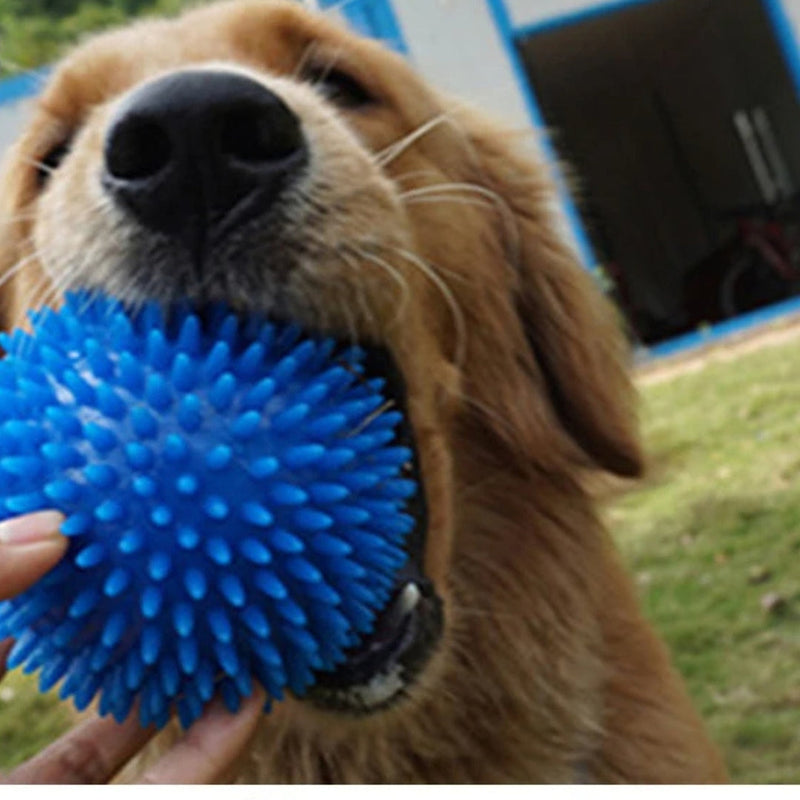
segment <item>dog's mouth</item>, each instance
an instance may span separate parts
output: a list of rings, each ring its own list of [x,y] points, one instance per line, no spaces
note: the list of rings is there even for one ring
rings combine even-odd
[[[410,501],[407,510],[417,521],[405,544],[408,559],[398,574],[392,599],[377,617],[372,631],[347,652],[345,660],[334,671],[320,671],[313,686],[306,695],[307,700],[319,708],[357,715],[367,714],[388,708],[404,698],[432,655],[441,636],[443,624],[442,604],[431,581],[425,576],[423,563],[428,517],[421,471],[412,427],[408,415],[405,380],[386,347],[367,345],[366,349],[366,377],[382,377],[386,383],[385,392],[395,407],[403,413],[403,421],[398,429],[397,443],[408,448],[414,454],[406,469],[409,477],[417,483],[418,491]]]

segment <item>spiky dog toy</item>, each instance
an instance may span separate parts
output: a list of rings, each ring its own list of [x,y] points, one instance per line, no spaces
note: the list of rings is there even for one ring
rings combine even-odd
[[[8,664],[39,672],[42,691],[64,679],[59,693],[82,709],[99,693],[99,711],[122,721],[138,698],[141,723],[163,726],[174,709],[187,728],[216,694],[234,711],[257,679],[276,700],[287,688],[301,696],[314,680],[314,670],[331,669],[371,626],[376,612],[387,602],[395,573],[406,558],[401,545],[413,522],[402,508],[417,487],[402,476],[410,451],[392,444],[401,413],[386,409],[381,381],[364,378],[360,349],[342,350],[333,340],[304,337],[299,329],[217,313],[204,323],[187,309],[173,310],[166,321],[155,303],[130,316],[115,299],[73,294],[59,313],[47,310],[32,315],[33,336],[18,331],[0,341],[8,356],[0,362],[0,519],[45,508],[58,508],[67,516],[61,531],[71,539],[65,560],[26,593],[0,605],[0,636],[17,638]]]

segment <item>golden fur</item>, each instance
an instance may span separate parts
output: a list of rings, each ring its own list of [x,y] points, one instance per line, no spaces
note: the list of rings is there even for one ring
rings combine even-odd
[[[506,130],[433,91],[397,56],[289,3],[244,1],[199,8],[176,21],[150,21],[91,40],[65,59],[49,82],[29,126],[8,160],[3,182],[0,313],[5,327],[21,323],[25,309],[77,281],[126,292],[116,251],[131,245],[88,179],[98,167],[104,127],[119,95],[154,75],[205,62],[245,70],[279,92],[301,118],[318,154],[314,170],[333,179],[313,199],[335,211],[303,228],[307,207],[299,207],[297,227],[312,253],[286,297],[292,315],[319,328],[379,338],[389,346],[405,377],[430,512],[425,568],[444,600],[447,628],[437,652],[407,699],[391,710],[351,720],[289,700],[267,715],[236,777],[246,782],[712,782],[726,776],[661,642],[641,615],[632,589],[583,480],[594,468],[634,477],[642,467],[626,353],[609,307],[555,230],[551,209],[555,195],[544,170]],[[304,61],[321,60],[353,74],[379,101],[370,108],[338,111],[299,79]],[[70,132],[74,135],[70,156],[39,193],[35,163]]]

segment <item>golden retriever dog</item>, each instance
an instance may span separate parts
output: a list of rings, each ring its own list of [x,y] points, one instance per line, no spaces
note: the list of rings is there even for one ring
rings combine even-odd
[[[199,7],[174,20],[147,21],[88,40],[57,67],[7,165],[2,185],[2,325],[21,325],[26,309],[72,287],[100,288],[127,300],[188,298],[200,305],[222,299],[242,312],[259,312],[380,348],[408,415],[424,499],[394,599],[370,635],[335,672],[322,674],[310,695],[278,703],[264,721],[235,777],[242,782],[708,782],[725,780],[725,771],[659,639],[640,613],[635,593],[586,487],[593,470],[636,477],[643,465],[624,345],[611,310],[558,232],[553,216],[554,191],[543,167],[503,128],[431,89],[400,57],[287,0],[244,0]],[[177,731],[166,731],[153,746],[161,749]]]

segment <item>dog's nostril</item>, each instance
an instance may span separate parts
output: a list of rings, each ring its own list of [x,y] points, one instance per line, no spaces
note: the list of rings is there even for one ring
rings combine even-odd
[[[301,120],[277,93],[247,76],[224,71],[196,69],[170,73],[133,90],[120,104],[109,126],[105,148],[105,168],[101,179],[105,190],[122,207],[147,228],[179,239],[199,262],[208,242],[221,242],[232,231],[256,217],[265,216],[301,174],[309,158]]]
[[[156,121],[128,117],[121,120],[116,124],[109,135],[106,151],[106,167],[112,177],[125,181],[149,178],[157,174],[169,164],[172,156],[172,147],[168,133]]]
[[[272,107],[268,105],[254,105],[250,107],[235,109],[228,112],[223,122],[220,140],[220,147],[223,154],[240,162],[258,165],[265,162],[276,161],[291,155],[296,152],[302,143],[301,133],[295,117],[281,107]]]

